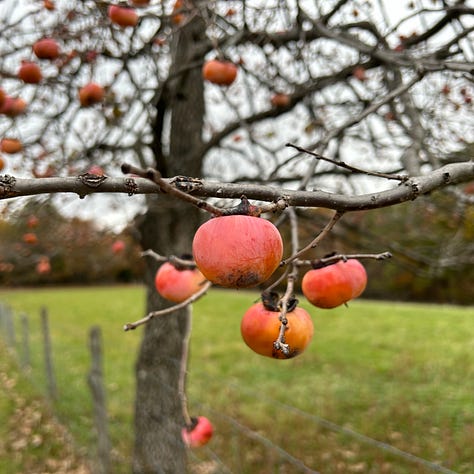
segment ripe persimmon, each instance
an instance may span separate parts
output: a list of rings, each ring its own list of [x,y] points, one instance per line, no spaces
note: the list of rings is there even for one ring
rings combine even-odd
[[[237,66],[233,63],[228,61],[223,61],[215,59],[214,60],[210,60],[205,63],[202,70],[202,74],[204,79],[212,83],[219,85],[225,85],[227,86],[233,83],[236,78],[238,70]]]
[[[199,269],[206,278],[212,282],[225,287],[244,288],[256,286],[269,278],[279,265],[282,257],[283,245],[281,237],[276,227],[269,221],[263,218],[243,215],[230,215],[213,218],[201,225],[198,229],[193,240],[193,253],[195,261]]]
[[[361,295],[367,285],[367,275],[365,269],[360,262],[355,259],[350,259],[346,261],[342,261],[320,268],[309,270],[304,276],[302,280],[302,289],[303,293],[310,303],[318,307],[327,309],[337,307]]]
[[[300,307],[296,307],[286,313],[287,324],[284,334],[284,343],[288,345],[288,353],[275,349],[274,343],[278,338],[280,332],[281,322],[279,318],[281,311],[276,311],[266,308],[263,303],[259,302],[250,307],[244,315],[241,324],[241,334],[244,341],[254,352],[264,356],[280,359],[285,359],[292,358],[302,353],[306,348],[312,339],[314,331],[313,323],[308,312]]]

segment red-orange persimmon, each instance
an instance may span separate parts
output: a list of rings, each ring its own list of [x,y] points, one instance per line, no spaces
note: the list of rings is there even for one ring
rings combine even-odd
[[[359,261],[355,259],[350,259],[346,261],[339,261],[328,266],[308,271],[304,276],[302,280],[302,289],[303,293],[310,303],[318,307],[327,309],[339,306],[354,298],[360,296],[366,287],[367,281],[367,275],[365,269]]]
[[[115,5],[110,5],[108,8],[108,16],[111,21],[116,24],[124,28],[129,26],[133,27],[137,25],[139,18],[137,13],[132,8],[122,7]]]
[[[155,278],[155,286],[159,294],[170,301],[177,303],[184,301],[200,290],[205,280],[203,274],[196,268],[192,269],[188,268],[178,268],[169,262],[165,262],[160,267],[156,273]]]
[[[202,446],[208,443],[211,438],[213,434],[213,427],[211,423],[205,416],[200,416],[192,419],[193,424],[189,427],[183,428],[181,433],[183,441],[187,446],[193,448]]]
[[[199,227],[193,239],[193,253],[196,264],[205,277],[212,282],[225,287],[238,288],[244,288],[253,287],[268,279],[280,264],[283,252],[283,243],[277,228],[270,222],[262,218],[243,215],[230,215],[212,218]]]
[[[295,308],[286,314],[287,323],[284,335],[284,343],[289,345],[289,353],[287,354],[274,348],[274,342],[278,339],[281,323],[279,317],[281,312],[266,309],[263,303],[259,302],[250,307],[244,315],[241,324],[241,334],[244,341],[253,351],[261,355],[279,359],[285,359],[292,358],[302,353],[306,348],[312,339],[314,331],[313,323],[308,312],[300,307]]]
[[[203,78],[212,83],[219,85],[224,85],[228,86],[234,82],[236,78],[238,70],[237,66],[231,62],[214,59],[206,62],[203,67],[202,72]]]
[[[23,60],[20,67],[18,72],[18,76],[23,82],[31,84],[35,84],[39,83],[42,79],[42,73],[39,65],[33,62],[29,61]]]
[[[58,58],[60,53],[60,49],[58,44],[55,39],[49,38],[43,38],[34,43],[33,47],[33,51],[36,56],[40,59],[48,59],[50,60]]]

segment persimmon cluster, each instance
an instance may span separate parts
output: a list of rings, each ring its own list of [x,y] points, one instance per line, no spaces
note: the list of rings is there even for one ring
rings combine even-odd
[[[265,282],[281,265],[283,253],[283,242],[277,227],[268,220],[251,215],[237,215],[215,216],[200,226],[194,236],[192,248],[193,254],[178,263],[166,262],[159,267],[155,279],[156,289],[163,297],[175,303],[184,302],[201,289],[206,281],[227,288],[253,288]],[[256,353],[278,359],[288,359],[301,354],[310,343],[314,330],[311,318],[307,311],[297,306],[297,300],[292,297],[285,301],[274,292],[263,292],[262,301],[251,306],[244,315],[241,324],[241,334],[245,343]],[[302,291],[307,300],[316,307],[328,309],[337,307],[361,295],[367,285],[367,274],[362,264],[355,258],[330,261],[306,272],[302,280]]]

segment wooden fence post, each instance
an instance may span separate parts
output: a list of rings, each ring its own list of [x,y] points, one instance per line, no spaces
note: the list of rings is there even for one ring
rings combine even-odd
[[[22,365],[24,369],[29,369],[31,366],[30,350],[29,339],[29,324],[28,317],[25,313],[20,316],[21,321],[22,339]]]
[[[53,399],[57,399],[57,390],[53,367],[51,341],[49,329],[48,314],[46,307],[41,307],[41,322],[43,337],[45,366],[47,381],[48,390],[49,396]]]
[[[16,344],[15,332],[13,316],[13,312],[10,306],[6,306],[5,309],[4,314],[6,334],[6,338],[8,346],[12,349],[14,349]]]
[[[95,326],[90,329],[89,336],[89,345],[91,353],[92,363],[87,379],[92,395],[93,401],[94,417],[98,438],[98,458],[97,473],[102,474],[108,474],[111,472],[110,461],[110,441],[108,431],[108,426],[105,391],[103,382],[102,359],[102,339],[100,327]]]

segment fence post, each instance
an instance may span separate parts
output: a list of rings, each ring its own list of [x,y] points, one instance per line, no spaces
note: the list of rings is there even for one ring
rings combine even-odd
[[[20,316],[21,321],[22,339],[22,365],[24,369],[29,369],[31,366],[30,352],[29,337],[29,324],[28,317],[25,313]]]
[[[41,323],[43,336],[44,352],[45,367],[47,380],[48,391],[49,395],[52,399],[56,399],[57,395],[57,390],[53,367],[51,341],[49,329],[48,314],[46,307],[41,307]]]
[[[10,348],[15,349],[16,343],[15,331],[14,322],[14,315],[13,311],[11,307],[7,306],[5,310],[5,317],[7,336],[7,342],[10,347]]]
[[[98,438],[98,459],[97,472],[100,474],[107,474],[111,472],[110,467],[110,443],[108,431],[108,425],[102,367],[102,339],[100,327],[95,326],[90,329],[89,336],[89,345],[91,353],[91,367],[87,379],[92,394],[93,402],[94,417]]]

